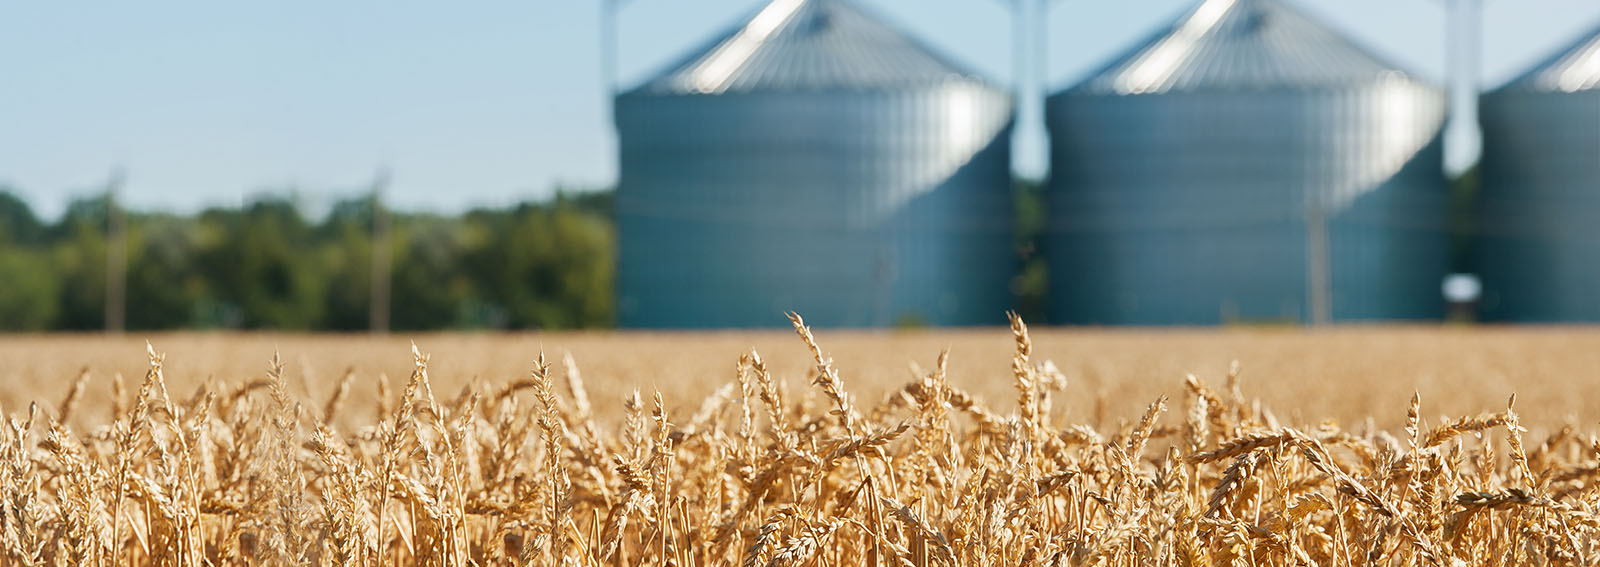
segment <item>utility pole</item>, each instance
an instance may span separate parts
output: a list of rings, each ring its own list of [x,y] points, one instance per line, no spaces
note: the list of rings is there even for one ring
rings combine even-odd
[[[388,332],[390,324],[391,255],[392,251],[390,239],[390,219],[384,205],[382,195],[388,184],[390,176],[387,167],[379,170],[373,182],[370,195],[372,220],[370,291],[370,305],[369,314],[370,331],[375,334],[383,334]]]
[[[110,334],[120,334],[125,328],[126,298],[126,235],[124,214],[118,203],[117,195],[125,181],[124,171],[119,167],[114,169],[106,187],[107,232],[105,313],[104,318],[106,332]]]

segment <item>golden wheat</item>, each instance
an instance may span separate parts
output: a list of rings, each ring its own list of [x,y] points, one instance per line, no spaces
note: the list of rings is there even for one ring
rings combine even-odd
[[[0,565],[660,565],[689,566],[934,565],[1581,565],[1600,560],[1600,438],[1575,423],[1541,423],[1551,434],[1531,433],[1513,399],[1501,412],[1428,420],[1420,394],[1351,429],[1332,421],[1286,423],[1247,393],[1236,365],[1219,391],[1192,374],[1171,377],[1186,410],[1168,416],[1166,396],[1138,399],[1074,391],[1065,372],[1042,356],[1025,323],[1013,316],[1006,364],[1015,403],[995,408],[964,388],[947,349],[874,404],[859,403],[822,342],[797,314],[790,317],[806,355],[805,388],[794,388],[753,349],[731,361],[720,387],[680,415],[660,391],[627,393],[618,404],[593,404],[575,355],[564,353],[559,366],[534,353],[523,377],[497,384],[474,378],[452,398],[437,397],[430,356],[413,344],[408,379],[396,398],[380,372],[370,414],[351,391],[364,369],[350,366],[318,401],[295,396],[278,355],[233,384],[207,379],[186,399],[168,392],[168,357],[148,346],[143,380],[130,400],[117,374],[103,412],[86,418],[92,372],[81,368],[56,403],[31,403],[0,426]],[[1073,419],[1064,399],[1139,417],[1122,421]],[[1396,423],[1402,438],[1372,423]]]

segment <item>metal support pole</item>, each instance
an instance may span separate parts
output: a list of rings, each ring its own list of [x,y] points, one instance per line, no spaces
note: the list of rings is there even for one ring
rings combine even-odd
[[[1046,103],[1049,92],[1049,70],[1048,66],[1050,44],[1049,17],[1051,10],[1060,0],[1034,0],[1037,2],[1034,17],[1035,26],[1034,30],[1036,47],[1033,51],[1035,59],[1032,93],[1035,98],[1035,114],[1042,141],[1044,156],[1044,175],[1048,176],[1053,166],[1050,154],[1051,141],[1048,128]]]
[[[1013,18],[1013,73],[1014,95],[1017,99],[1020,113],[1021,106],[1025,104],[1024,95],[1030,91],[1031,83],[1029,79],[1029,56],[1030,44],[1028,40],[1030,29],[1028,14],[1028,0],[1012,0]]]
[[[1446,8],[1447,66],[1451,115],[1448,130],[1451,142],[1465,147],[1464,151],[1454,149],[1447,153],[1446,172],[1452,176],[1462,173],[1471,166],[1481,152],[1481,133],[1478,129],[1477,110],[1480,71],[1482,23],[1482,0],[1449,0]]]
[[[1017,123],[1015,127],[1014,142],[1019,142],[1036,137],[1036,128],[1039,124],[1039,118],[1035,113],[1035,93],[1030,55],[1032,50],[1031,33],[1033,26],[1030,20],[1030,0],[1012,0],[1013,20],[1013,90],[1014,110]],[[1030,147],[1025,143],[1014,144],[1024,148]]]
[[[1028,79],[1030,74],[1029,56],[1032,46],[1029,40],[1032,27],[1028,16],[1030,0],[999,0],[1011,11],[1012,19],[1011,37],[1012,41],[1012,101],[1014,120],[1012,138],[1014,147],[1020,146],[1027,147],[1022,142],[1033,132],[1032,93],[1031,83]],[[1022,152],[1013,152],[1013,171],[1015,169]]]
[[[609,109],[619,91],[619,58],[620,46],[619,21],[621,10],[633,0],[601,0],[600,40],[602,85],[608,99],[607,104]],[[614,122],[614,116],[610,119]]]
[[[618,40],[616,29],[618,25],[619,4],[620,0],[601,0],[600,36],[601,70],[603,87],[608,96],[614,95],[616,91],[616,83]]]
[[[1036,44],[1035,55],[1036,59],[1034,67],[1035,91],[1040,100],[1041,115],[1043,106],[1043,100],[1048,94],[1048,79],[1049,27],[1048,18],[1052,7],[1056,0],[1036,0],[1039,2],[1034,19],[1035,23],[1034,31]]]
[[[1048,135],[1046,131],[1044,102],[1047,89],[1049,36],[1048,15],[1056,0],[1003,0],[1012,12],[1013,22],[1012,36],[1013,99],[1016,122],[1013,140],[1016,147],[1044,151],[1048,146]],[[1044,173],[1048,172],[1048,156],[1044,156]],[[1022,159],[1025,152],[1017,151],[1014,159]]]
[[[602,82],[602,86],[605,98],[602,104],[606,125],[606,133],[611,134],[612,156],[619,155],[620,141],[616,133],[616,98],[619,90],[618,63],[620,49],[618,28],[621,9],[632,0],[601,0],[600,28],[599,32]]]

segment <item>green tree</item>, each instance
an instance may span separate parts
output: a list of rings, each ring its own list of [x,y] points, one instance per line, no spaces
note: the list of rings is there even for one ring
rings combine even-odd
[[[129,259],[127,274],[127,324],[129,329],[177,329],[195,324],[197,308],[206,291],[205,279],[197,264],[197,245],[192,224],[185,219],[168,215],[150,217],[135,217],[131,219],[128,243]]]
[[[1476,267],[1472,265],[1472,249],[1476,228],[1474,221],[1476,201],[1481,181],[1480,166],[1475,164],[1450,181],[1450,210],[1451,252],[1452,256],[1451,269],[1457,272],[1474,272]]]
[[[45,256],[41,254],[16,247],[0,245],[0,331],[47,331],[55,324],[59,307],[56,276]]]
[[[469,275],[459,269],[458,261],[463,254],[462,244],[448,222],[434,217],[406,219],[395,239],[394,270],[391,277],[391,323],[396,330],[415,330],[459,327],[462,306],[473,292]]]
[[[524,205],[503,221],[506,225],[496,233],[502,236],[487,244],[473,260],[496,303],[506,306],[511,326],[522,328],[565,328],[606,326],[613,321],[613,286],[615,235],[609,220],[593,214],[580,212],[567,202],[558,201],[552,208]]]
[[[1048,220],[1043,181],[1018,178],[1013,184],[1016,221],[1016,228],[1014,245],[1019,256],[1021,268],[1012,283],[1012,291],[1016,295],[1018,312],[1028,321],[1046,322],[1047,304],[1049,280],[1048,267],[1042,248]]]
[[[372,258],[372,202],[369,196],[337,202],[328,217],[316,230],[316,238],[319,243],[320,270],[326,282],[323,298],[323,312],[322,329],[340,331],[356,331],[369,329]]]
[[[311,329],[321,321],[323,288],[315,257],[311,252],[311,229],[292,202],[279,198],[257,200],[241,212],[214,210],[206,212],[207,219],[221,226],[221,238],[210,248],[201,253],[200,260],[210,281],[211,296],[225,307],[236,307],[242,316],[238,322],[244,328]]]
[[[195,327],[360,330],[368,328],[372,262],[373,202],[365,197],[340,201],[322,223],[310,224],[288,198],[267,197],[238,209],[212,208],[193,216],[125,212],[127,259],[127,324],[130,329],[165,329]],[[396,213],[391,216],[391,324],[401,330],[452,328],[572,328],[610,325],[613,315],[612,283],[615,241],[611,193],[560,191],[549,201],[451,216]],[[59,222],[42,224],[23,200],[0,189],[0,318],[0,330],[97,330],[103,328],[105,313],[108,201],[104,195],[74,199]]]
[[[103,329],[105,325],[107,199],[103,195],[72,200],[60,220],[46,232],[46,236],[50,241],[50,253],[58,284],[56,300],[58,308],[54,329],[83,331]]]
[[[44,226],[25,201],[6,187],[0,187],[0,245],[36,245],[44,235]]]

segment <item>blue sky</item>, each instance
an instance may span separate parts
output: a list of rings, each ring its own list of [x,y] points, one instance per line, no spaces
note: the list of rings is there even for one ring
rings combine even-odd
[[[237,205],[260,193],[293,191],[312,211],[363,190],[381,166],[392,170],[391,201],[404,208],[447,212],[543,197],[557,185],[592,186],[611,183],[616,168],[599,61],[597,0],[483,0],[467,3],[378,0],[234,2],[158,0],[114,3],[14,2],[0,8],[0,184],[19,188],[42,215],[57,216],[70,198],[96,191],[116,166],[127,170],[123,198],[135,207],[191,211],[210,205]],[[1053,87],[1069,83],[1184,11],[1193,0],[1061,0],[1049,14],[1048,83]],[[1292,0],[1400,64],[1436,80],[1444,76],[1444,12],[1442,0]],[[621,17],[620,73],[624,85],[636,82],[759,7],[761,0],[633,0]],[[999,82],[1010,81],[1011,20],[1001,0],[861,0],[945,52]],[[1487,1],[1484,26],[1484,83],[1497,85],[1600,22],[1600,4],[1590,0]],[[1019,167],[1030,173],[1043,167],[1036,131],[1021,141]]]

